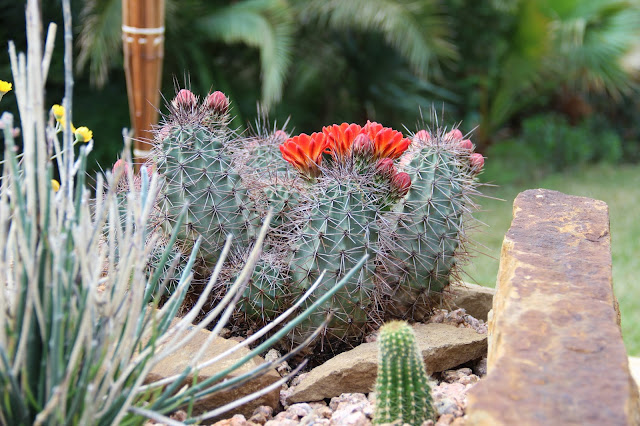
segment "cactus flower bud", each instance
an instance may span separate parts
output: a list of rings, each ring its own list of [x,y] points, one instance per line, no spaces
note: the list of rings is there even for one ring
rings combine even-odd
[[[425,130],[419,130],[414,136],[414,141],[418,140],[425,141],[429,141],[431,140],[431,136],[429,132]]]
[[[466,139],[459,142],[459,147],[463,149],[470,150],[474,149],[473,148],[473,144],[470,139]]]
[[[179,109],[191,109],[196,106],[197,102],[195,95],[190,91],[186,89],[181,89],[173,100],[172,103],[173,107]]]
[[[469,160],[471,168],[477,173],[481,170],[484,164],[484,157],[479,153],[474,153],[470,155]]]
[[[411,180],[409,175],[404,172],[400,172],[393,176],[391,180],[391,186],[392,190],[396,193],[398,197],[402,197],[406,195],[409,190],[411,186]]]
[[[458,129],[454,129],[452,130],[446,134],[444,138],[447,140],[454,141],[458,141],[463,139],[463,135],[461,131]]]
[[[115,174],[122,173],[122,177],[130,173],[131,169],[129,163],[122,159],[118,159],[114,164],[112,170],[112,172],[115,176]]]
[[[220,114],[224,114],[228,111],[229,105],[229,100],[223,92],[219,91],[215,91],[207,96],[205,103],[206,107],[215,112]]]
[[[383,176],[388,178],[392,178],[396,173],[396,169],[392,159],[388,158],[383,158],[377,162],[375,170],[379,174]]]
[[[281,130],[276,130],[273,135],[276,141],[283,142],[289,138],[289,136],[285,131]]]
[[[355,155],[366,157],[367,156],[372,156],[374,148],[374,144],[367,134],[361,133],[354,138],[352,150]]]

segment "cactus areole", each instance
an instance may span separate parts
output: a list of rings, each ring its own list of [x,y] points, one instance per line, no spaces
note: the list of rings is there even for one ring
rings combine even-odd
[[[322,276],[319,288],[305,303],[310,304],[342,278],[366,252],[369,260],[334,297],[293,331],[292,340],[301,342],[330,315],[331,319],[322,334],[323,348],[332,348],[336,343],[359,341],[385,318],[422,319],[430,313],[435,295],[441,294],[458,270],[464,238],[463,216],[472,210],[477,176],[485,161],[458,129],[419,130],[410,137],[378,123],[330,125],[315,133],[290,136],[281,129],[258,129],[256,136],[239,135],[229,127],[231,106],[225,94],[216,91],[200,99],[185,88],[169,104],[169,113],[154,134],[152,164],[162,177],[162,190],[158,202],[154,231],[160,241],[172,232],[181,209],[188,204],[188,215],[179,231],[178,248],[187,256],[198,236],[204,237],[196,270],[203,275],[194,277],[193,292],[212,270],[228,234],[234,237],[233,249],[222,272],[223,282],[213,292],[211,303],[222,297],[233,279],[237,277],[254,242],[255,235],[268,211],[273,210],[272,226],[263,246],[262,256],[234,313],[235,326],[251,330],[265,324],[287,309]]]

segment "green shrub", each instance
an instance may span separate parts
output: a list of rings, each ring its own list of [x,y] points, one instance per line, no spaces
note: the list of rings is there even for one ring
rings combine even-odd
[[[606,128],[595,117],[587,119],[572,127],[563,116],[551,113],[534,116],[523,121],[522,126],[521,141],[526,145],[534,147],[538,163],[551,171],[560,171],[589,163],[607,162],[614,163],[620,160],[622,155],[622,142],[616,133]]]

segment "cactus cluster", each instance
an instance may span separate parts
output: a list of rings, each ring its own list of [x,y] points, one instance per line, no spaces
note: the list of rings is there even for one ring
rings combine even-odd
[[[237,325],[254,329],[274,319],[321,278],[319,287],[306,303],[311,304],[341,279],[367,252],[368,261],[335,296],[296,329],[290,337],[300,342],[332,314],[323,334],[326,343],[358,341],[385,318],[422,319],[431,309],[433,296],[444,291],[455,271],[464,233],[462,218],[473,204],[469,198],[475,191],[475,178],[483,164],[483,156],[473,152],[473,144],[458,130],[419,131],[410,137],[377,123],[331,125],[316,133],[289,137],[284,131],[262,132],[249,138],[229,129],[229,100],[220,91],[208,95],[201,103],[192,92],[183,88],[171,102],[170,111],[155,134],[150,167],[155,168],[163,179],[162,194],[158,200],[155,229],[162,235],[170,234],[183,206],[188,205],[187,218],[179,231],[179,249],[187,255],[198,235],[204,237],[197,268],[204,278],[211,270],[228,234],[234,237],[233,249],[222,275],[232,282],[252,247],[257,230],[270,209],[274,214],[260,260],[235,312]],[[214,297],[225,295],[227,283],[222,282]]]
[[[374,415],[374,424],[389,424],[397,422],[401,424],[418,425],[435,417],[430,390],[423,359],[419,352],[413,330],[409,324],[403,321],[391,321],[380,328],[378,340],[379,349],[378,370],[375,388],[376,394],[376,403]]]

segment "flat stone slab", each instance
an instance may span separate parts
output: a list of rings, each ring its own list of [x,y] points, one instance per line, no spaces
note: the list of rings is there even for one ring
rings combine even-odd
[[[554,191],[539,189],[522,192],[515,200],[513,222],[503,242],[497,288],[489,324],[488,375],[468,392],[467,425],[617,425],[640,424],[638,390],[629,371],[629,363],[619,327],[619,314],[612,286],[611,259],[608,208],[604,202],[587,198],[570,196]]]
[[[363,343],[352,350],[340,354],[310,371],[292,391],[287,398],[287,403],[316,401],[341,395],[343,393],[367,393],[373,390],[377,373],[378,359],[378,342]],[[485,334],[479,334],[473,329],[438,323],[414,324],[414,329],[418,346],[423,356],[428,374],[453,368],[469,361],[480,358],[486,354],[487,340]]]
[[[269,386],[281,378],[275,369],[269,368],[266,373],[243,384],[238,387],[214,393],[203,399],[194,403],[193,414],[198,414],[218,408],[228,403]],[[200,330],[196,336],[179,350],[163,360],[154,367],[146,378],[145,383],[151,382],[182,373],[189,363],[206,343],[210,334],[209,330]],[[200,370],[198,374],[198,382],[201,382],[231,366],[250,352],[245,346],[232,354]],[[264,395],[233,410],[234,414],[240,413],[249,418],[258,406],[267,405],[275,409],[279,404],[279,398],[280,386]],[[207,361],[237,345],[236,341],[216,337],[209,345],[206,352],[200,362]],[[231,378],[236,377],[249,372],[259,365],[265,362],[263,358],[256,356],[226,377]],[[186,379],[184,383],[191,383],[194,375],[190,374]],[[231,415],[227,413],[221,415],[218,419]]]
[[[496,289],[464,282],[450,284],[447,292],[450,297],[448,302],[452,309],[459,308],[464,308],[466,313],[477,319],[487,321],[488,317],[488,312],[492,309],[493,299]]]

